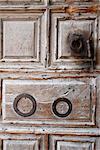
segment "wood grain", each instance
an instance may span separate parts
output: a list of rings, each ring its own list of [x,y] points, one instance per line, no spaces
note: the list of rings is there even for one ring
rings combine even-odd
[[[100,150],[100,51],[100,0],[24,0],[0,0],[0,150],[44,150]],[[27,117],[20,116],[13,108],[14,101],[18,95],[23,93],[27,93],[34,97],[36,104],[36,111],[31,116]],[[71,52],[70,42],[67,41],[69,33],[73,34],[73,30],[77,35],[77,31],[83,35],[84,32],[87,43],[85,49],[82,48],[83,52],[76,54],[77,50],[73,53]],[[64,118],[58,117],[52,109],[54,102],[60,98],[66,98],[72,105],[72,109],[68,116]],[[28,113],[32,108],[32,104],[29,98],[25,97],[18,102],[18,109],[23,113]],[[62,114],[68,111],[69,105],[64,101],[57,103],[56,110]],[[89,57],[90,55],[91,44],[94,51],[92,59]],[[88,55],[83,55],[81,54],[88,50]],[[90,38],[92,42],[90,43]]]

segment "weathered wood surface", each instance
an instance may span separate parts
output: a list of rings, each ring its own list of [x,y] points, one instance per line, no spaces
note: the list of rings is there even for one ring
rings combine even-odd
[[[69,126],[74,126],[91,125],[95,125],[95,115],[96,95],[96,88],[95,90],[96,80],[94,79],[84,78],[80,79],[76,78],[76,79],[71,78],[68,79],[59,79],[59,84],[57,79],[45,81],[45,80],[40,81],[36,80],[38,81],[32,80],[34,81],[28,80],[4,80],[3,87],[3,96],[2,107],[4,108],[2,112],[3,114],[3,120],[9,122],[14,122],[12,121],[18,122],[22,121],[35,124],[35,121],[41,124],[61,124],[67,126],[69,123]],[[36,103],[36,110],[34,114],[28,117],[22,117],[15,112],[13,106],[14,101],[16,97],[17,96],[21,94],[22,93],[30,94],[35,99]],[[60,118],[56,116],[53,112],[52,107],[53,103],[56,99],[64,97],[68,99],[72,104],[72,110],[69,115],[65,118]],[[29,112],[31,110],[31,106],[29,100],[24,100],[24,104],[22,99],[21,101],[20,99],[19,104],[21,106],[18,106],[20,110],[20,111],[25,112],[28,108]],[[67,107],[66,109],[66,104],[63,105],[64,101],[62,103],[58,105],[57,111],[61,113],[66,113]]]
[[[98,0],[44,0],[0,0],[0,150],[44,150],[100,150],[100,1]],[[14,101],[18,95],[23,93],[31,94],[35,100],[37,105],[34,113],[28,117],[21,116],[15,112],[14,105]],[[80,53],[72,52],[68,41],[69,33],[74,33],[72,31],[84,34],[86,38],[85,41],[85,48],[81,47],[82,43],[78,43],[83,51],[88,49],[88,53]],[[28,97],[24,97],[19,100],[17,106],[20,111],[25,114],[29,113],[32,109],[33,101]],[[65,118],[57,117],[54,113],[52,107],[54,101],[62,97],[67,99],[71,102],[65,101],[59,102],[56,109],[61,115],[67,111],[72,103],[72,110]],[[91,58],[91,45],[89,45],[89,36],[93,38],[94,48],[94,53]]]
[[[80,137],[82,138],[78,137],[62,136],[51,136],[50,139],[52,144],[50,146],[50,150],[57,150],[55,149],[60,150],[77,150],[75,149],[80,150],[94,150],[95,148],[98,150],[100,145],[99,144],[100,137],[99,139],[98,137],[96,141],[96,138],[84,137]],[[95,146],[96,143],[96,147]]]
[[[41,150],[47,148],[44,146],[47,146],[43,143],[45,143],[44,140],[45,140],[45,136],[37,135],[31,135],[27,134],[27,136],[26,136],[22,134],[18,135],[11,136],[11,138],[9,139],[5,138],[1,139],[1,145],[3,148],[3,150],[18,150],[16,149],[21,150],[23,149],[28,150],[34,150],[32,149],[37,150]],[[0,149],[1,150],[2,150],[2,148]],[[10,135],[9,136],[10,138]]]

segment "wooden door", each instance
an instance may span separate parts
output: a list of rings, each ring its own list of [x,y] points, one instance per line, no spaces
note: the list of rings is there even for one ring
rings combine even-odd
[[[89,0],[85,1],[77,0],[13,0],[0,0],[0,80],[1,84],[0,89],[0,150],[100,150],[100,0]]]

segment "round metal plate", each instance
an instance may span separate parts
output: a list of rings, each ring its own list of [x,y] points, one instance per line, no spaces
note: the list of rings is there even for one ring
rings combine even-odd
[[[71,113],[72,109],[72,103],[66,98],[59,98],[53,102],[52,108],[53,112],[56,116],[64,118],[62,117],[66,117]],[[58,109],[57,111],[57,105],[60,103],[66,103],[68,106],[68,108],[65,113],[59,113]]]
[[[21,116],[26,117],[28,117],[35,113],[36,109],[36,102],[34,98],[30,95],[25,93],[18,95],[15,99],[13,105],[13,107],[16,113]],[[31,101],[32,105],[32,106],[31,110],[27,113],[23,113],[20,109],[19,111],[18,104],[21,100],[23,98],[27,99],[25,98],[27,98]]]

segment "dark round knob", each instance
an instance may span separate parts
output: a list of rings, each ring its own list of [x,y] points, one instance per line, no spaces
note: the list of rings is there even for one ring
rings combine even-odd
[[[67,98],[61,97],[63,98],[59,98],[53,102],[52,106],[52,110],[55,115],[62,118],[66,117],[71,113],[72,109],[72,104]]]
[[[34,98],[30,95],[25,93],[18,95],[15,99],[13,105],[13,107],[16,113],[21,116],[26,117],[28,117],[35,113],[36,109],[36,102]]]
[[[77,53],[81,53],[82,49],[83,51],[84,43],[84,36],[80,33],[70,33],[68,37],[68,40],[70,48],[73,52]]]

